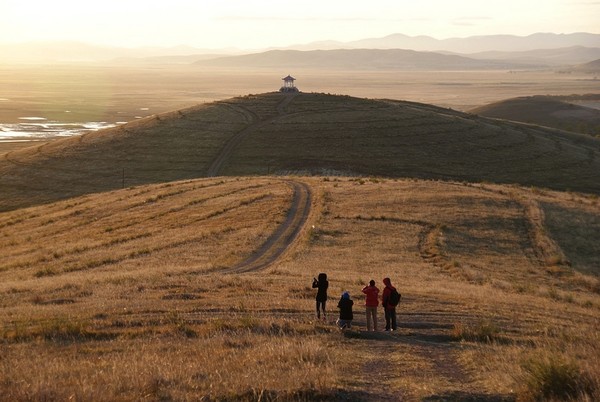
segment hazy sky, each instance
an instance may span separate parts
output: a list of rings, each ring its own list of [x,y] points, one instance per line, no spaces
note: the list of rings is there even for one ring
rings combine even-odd
[[[586,0],[571,1],[563,0],[355,0],[300,0],[293,2],[281,0],[101,0],[0,0],[0,42],[17,42],[47,40],[74,40],[93,43],[126,46],[170,46],[183,44],[207,48],[236,47],[246,49],[253,49],[325,40],[348,41],[397,33],[432,36],[439,39],[477,35],[498,34],[526,35],[537,32],[551,32],[560,33],[585,32],[600,33],[600,1]]]

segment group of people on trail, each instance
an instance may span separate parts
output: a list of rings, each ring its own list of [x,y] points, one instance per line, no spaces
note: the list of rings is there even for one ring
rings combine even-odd
[[[393,331],[397,330],[396,307],[400,300],[400,294],[394,286],[392,286],[390,278],[385,277],[382,282],[385,286],[381,295],[381,304],[384,310],[385,321],[386,323],[385,331]],[[361,292],[365,294],[365,302],[367,329],[369,331],[378,331],[377,310],[380,304],[380,291],[374,280],[370,280],[369,284],[364,287]],[[318,319],[326,320],[326,313],[327,291],[329,284],[326,273],[320,273],[317,278],[313,278],[313,282],[312,287],[317,289],[316,302],[316,313]],[[337,305],[339,309],[339,317],[336,322],[341,329],[350,329],[353,321],[353,302],[348,291],[344,291]]]

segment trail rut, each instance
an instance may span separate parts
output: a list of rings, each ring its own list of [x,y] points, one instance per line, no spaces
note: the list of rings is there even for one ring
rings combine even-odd
[[[207,177],[214,177],[220,174],[225,164],[230,158],[233,151],[242,141],[246,137],[257,130],[267,125],[286,114],[285,108],[293,99],[297,95],[293,94],[289,94],[282,99],[276,107],[277,115],[261,120],[253,120],[252,123],[231,137],[217,155],[210,165],[206,173]],[[248,111],[255,119],[257,117],[255,113]]]
[[[218,272],[227,274],[242,273],[261,270],[275,262],[291,246],[305,224],[309,216],[312,199],[311,189],[306,183],[290,180],[284,180],[294,190],[290,208],[284,222],[271,235],[264,244],[245,260],[232,267],[226,268]],[[286,114],[286,106],[294,99],[295,94],[286,95],[276,106],[277,115],[259,121],[257,115],[249,110],[248,112],[252,117],[251,123],[232,137],[228,141],[218,154],[209,167],[207,173],[208,178],[218,176],[226,162],[230,159],[232,153],[242,140],[257,130],[269,124],[280,117]]]
[[[258,250],[245,260],[235,266],[221,270],[220,272],[229,274],[234,273],[242,273],[260,270],[268,266],[277,260],[291,246],[305,224],[309,216],[312,199],[312,194],[309,186],[305,183],[289,180],[285,181],[292,187],[294,192],[292,202],[289,210],[286,219]]]

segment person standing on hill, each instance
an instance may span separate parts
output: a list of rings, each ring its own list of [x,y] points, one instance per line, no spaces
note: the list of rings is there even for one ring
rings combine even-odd
[[[379,289],[375,285],[375,281],[370,279],[369,285],[364,287],[362,291],[366,296],[365,306],[366,310],[367,330],[370,331],[378,331],[377,316],[377,308],[379,304]]]
[[[396,288],[392,286],[390,278],[384,278],[383,282],[385,285],[382,296],[382,303],[385,313],[386,326],[385,331],[393,331],[397,330],[396,310],[395,310],[400,298],[400,294],[397,292]]]
[[[324,321],[326,319],[325,308],[326,310],[327,293],[328,285],[327,274],[323,273],[319,273],[318,278],[313,278],[312,288],[317,288],[316,303],[316,308],[317,318],[320,319],[321,317],[321,310],[322,312]]]
[[[339,318],[336,322],[339,327],[343,330],[346,329],[351,329],[351,325],[353,318],[353,312],[352,310],[353,302],[350,298],[349,292],[344,292],[342,295],[337,307],[340,309]]]

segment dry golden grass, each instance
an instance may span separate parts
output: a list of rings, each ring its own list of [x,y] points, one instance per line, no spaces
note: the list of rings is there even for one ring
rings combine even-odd
[[[205,179],[129,188],[0,214],[0,323],[0,395],[9,400],[261,400],[504,400],[550,398],[540,385],[550,367],[565,367],[562,378],[574,378],[567,395],[578,400],[600,399],[598,335],[600,304],[597,255],[600,208],[595,197],[508,186],[358,178],[294,178],[309,184],[313,192],[313,210],[304,234],[279,261],[261,272],[225,276],[218,271],[241,261],[258,248],[284,219],[292,197],[292,188],[279,177]],[[397,333],[367,333],[361,288],[372,278],[380,285],[387,275],[403,294]],[[320,272],[327,272],[330,279],[329,323],[314,321],[314,292],[309,283]],[[333,325],[337,299],[343,290],[349,290],[355,301],[354,330],[340,334]],[[572,265],[550,265],[542,257],[560,250]],[[576,222],[580,232],[560,231],[560,224],[575,217],[590,217]]]
[[[7,153],[24,148],[27,148],[32,146],[41,145],[48,141],[29,141],[17,142],[13,142],[7,141],[9,142],[0,141],[0,157]]]

